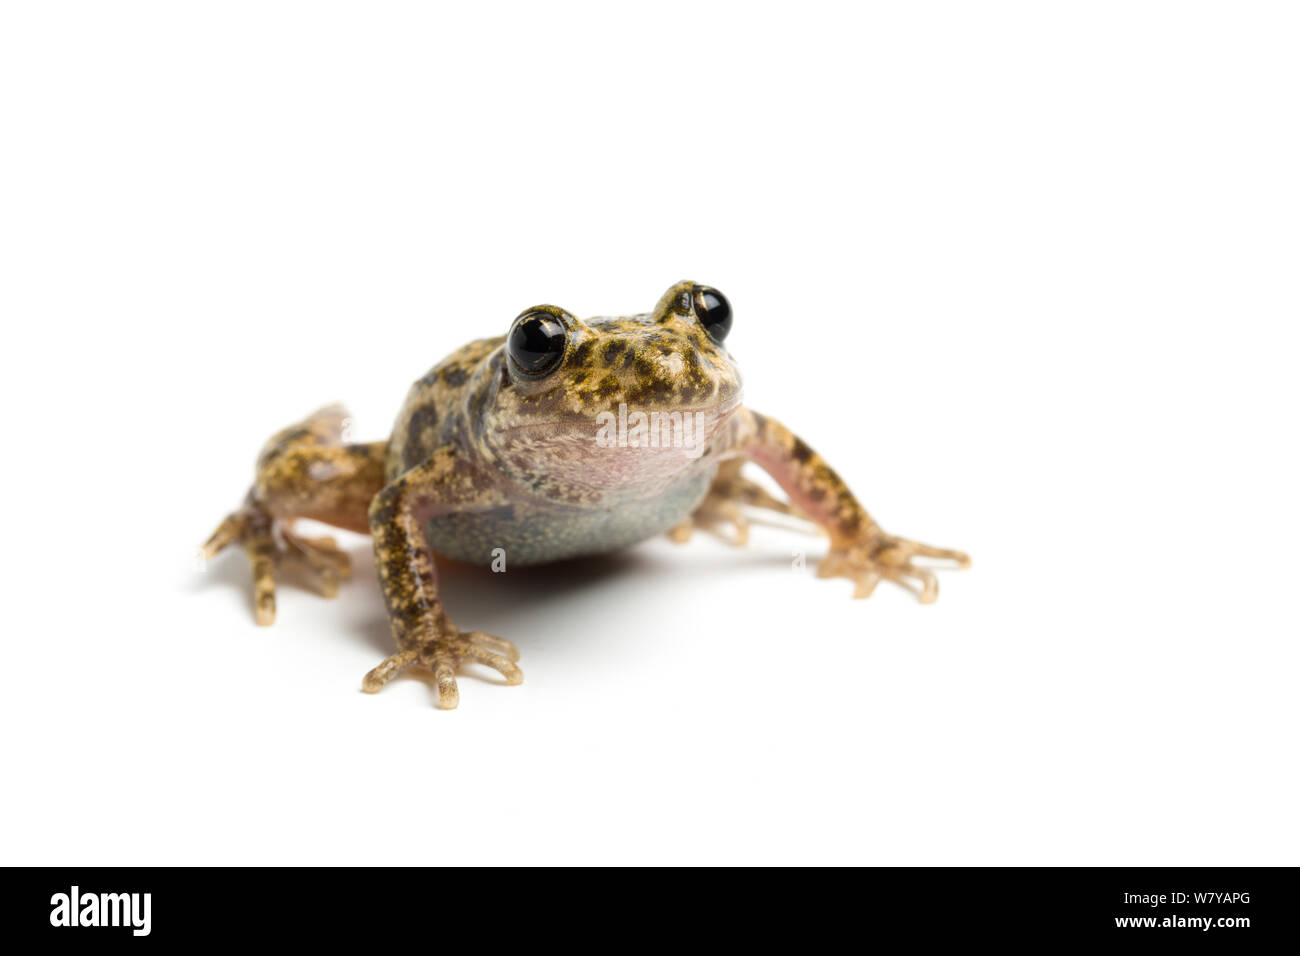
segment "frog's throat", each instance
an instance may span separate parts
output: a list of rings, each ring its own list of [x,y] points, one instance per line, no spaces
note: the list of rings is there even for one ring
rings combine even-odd
[[[605,495],[640,498],[656,495],[714,455],[714,443],[739,406],[739,399],[726,404],[641,413],[624,405],[573,419],[522,424],[485,436],[502,470],[515,483],[534,488],[550,486],[558,490],[581,492],[583,497],[595,500]]]

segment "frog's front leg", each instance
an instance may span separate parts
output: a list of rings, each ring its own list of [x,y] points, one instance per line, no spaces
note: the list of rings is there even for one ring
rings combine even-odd
[[[769,473],[790,497],[792,506],[824,528],[831,538],[831,549],[818,568],[819,577],[844,576],[855,582],[855,597],[868,597],[882,577],[913,590],[924,604],[937,600],[938,584],[933,571],[912,561],[916,557],[950,560],[960,567],[968,567],[971,559],[960,551],[935,547],[887,534],[875,523],[835,471],[809,446],[778,421],[742,407],[732,418],[720,440],[722,454],[732,453],[753,460]]]
[[[505,503],[490,486],[485,487],[480,473],[452,446],[444,446],[427,461],[383,488],[370,505],[369,516],[377,569],[398,651],[365,675],[362,690],[372,694],[400,672],[416,664],[429,668],[435,676],[439,708],[454,709],[460,700],[454,673],[462,663],[480,663],[498,670],[510,685],[522,683],[523,674],[516,664],[520,654],[511,642],[485,633],[460,631],[447,616],[440,598],[433,554],[427,542],[427,522],[436,515],[492,507]]]

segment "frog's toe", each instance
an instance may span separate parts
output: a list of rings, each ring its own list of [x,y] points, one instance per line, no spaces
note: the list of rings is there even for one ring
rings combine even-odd
[[[215,557],[231,544],[239,540],[243,536],[247,521],[247,516],[242,512],[235,512],[228,515],[200,548],[200,552],[205,560],[210,560]]]
[[[272,534],[269,520],[260,520],[261,516],[250,516],[242,536],[242,542],[250,562],[253,581],[255,615],[258,626],[271,626],[276,618],[275,581],[276,545]]]
[[[516,649],[513,658],[496,652],[474,641],[468,641],[453,651],[461,663],[468,662],[483,664],[496,670],[504,677],[508,685],[517,685],[523,682],[523,671],[517,666],[518,654]]]
[[[704,530],[735,546],[748,545],[752,524],[772,525],[790,530],[803,530],[800,526],[810,522],[806,515],[788,502],[780,500],[760,485],[740,475],[742,461],[735,460],[723,463],[708,493],[689,518],[668,532],[670,538],[680,544],[689,541],[695,529]],[[760,516],[761,511],[776,512],[794,521],[769,521]],[[821,533],[816,525],[807,525],[815,533]]]
[[[731,525],[732,531],[731,543],[738,547],[744,547],[748,545],[750,532],[750,521],[741,512],[738,506],[732,505],[722,519],[722,523]]]
[[[865,553],[858,553],[862,549],[834,549],[818,564],[817,575],[822,578],[844,577],[854,582],[855,586],[854,598],[865,598],[871,596],[881,578],[880,572],[866,557]]]
[[[418,658],[418,652],[414,650],[403,650],[391,655],[366,674],[362,683],[362,690],[367,693],[376,693],[389,681],[416,662]]]
[[[241,544],[250,561],[253,581],[255,618],[260,626],[270,626],[276,618],[276,575],[288,574],[325,597],[336,597],[341,582],[351,575],[351,559],[331,537],[312,538],[295,535],[288,526],[289,522],[272,518],[251,496],[244,507],[226,517],[199,551],[205,559],[211,559],[235,542]]]
[[[969,568],[972,560],[966,553],[953,549],[940,548],[903,538],[886,536],[882,547],[878,549],[876,555],[878,559],[887,564],[908,564],[912,557],[922,557],[951,561],[959,568]]]
[[[285,531],[283,536],[287,544],[300,553],[313,565],[323,569],[327,568],[333,571],[342,579],[350,578],[352,571],[352,564],[350,556],[338,546],[334,537],[306,537]]]
[[[275,584],[271,563],[253,563],[255,620],[259,626],[270,626],[275,622],[276,612]]]
[[[437,705],[439,709],[448,710],[457,709],[459,702],[459,693],[458,686],[455,676],[455,664],[449,659],[439,659],[434,662],[433,669],[437,694]]]
[[[882,576],[913,592],[922,603],[932,603],[938,599],[938,581],[933,572],[928,569],[908,563],[899,566],[882,568]]]
[[[348,555],[339,549],[332,538],[304,538],[285,530],[281,534],[283,549],[280,555],[280,563],[296,572],[300,579],[326,598],[337,597],[341,581],[351,576],[351,561]]]
[[[271,519],[262,511],[247,506],[226,517],[200,550],[205,559],[211,559],[230,545],[238,542],[242,545],[250,562],[253,582],[255,619],[259,626],[269,626],[274,622],[276,614],[274,570],[276,563],[277,546],[273,535]]]
[[[517,685],[523,682],[523,673],[516,663],[519,653],[512,643],[482,632],[466,632],[453,638],[440,640],[420,652],[420,660],[433,671],[437,693],[437,706],[441,709],[455,709],[459,702],[459,691],[455,675],[457,670],[466,663],[479,663],[494,669],[503,676],[508,685]]]
[[[516,665],[520,653],[510,641],[482,632],[466,632],[439,639],[417,649],[403,650],[387,658],[365,676],[361,688],[368,693],[375,693],[394,677],[413,665],[420,664],[432,671],[437,695],[437,706],[441,709],[455,709],[460,701],[456,672],[465,663],[477,663],[493,668],[504,677],[507,685],[517,685],[523,682],[523,671]]]
[[[720,539],[736,546],[746,546],[749,539],[750,521],[733,500],[707,500],[686,520],[670,529],[668,535],[675,543],[688,543],[696,529],[712,533]],[[724,533],[723,529],[729,526],[731,530],[730,534]]]
[[[468,641],[502,656],[511,662],[517,662],[520,658],[520,653],[515,645],[510,641],[482,632],[467,632],[463,637]]]
[[[280,562],[282,570],[292,574],[296,582],[315,591],[320,596],[331,599],[337,597],[341,582],[341,575],[336,567],[312,561],[302,554],[290,550],[283,555]]]
[[[915,564],[911,559],[917,556],[951,561],[959,568],[970,567],[970,559],[965,553],[951,549],[938,548],[905,539],[884,536],[867,544],[833,548],[817,568],[819,577],[846,577],[855,583],[854,598],[865,598],[872,594],[880,580],[887,579],[914,593],[922,603],[932,603],[938,599],[938,579],[931,568]]]

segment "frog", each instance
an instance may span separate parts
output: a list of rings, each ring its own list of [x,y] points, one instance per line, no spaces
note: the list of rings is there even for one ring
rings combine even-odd
[[[523,681],[518,648],[508,639],[455,625],[444,606],[434,556],[485,566],[527,566],[617,551],[663,534],[684,544],[700,529],[745,546],[752,520],[768,511],[805,524],[830,539],[816,574],[849,579],[856,598],[869,597],[883,580],[909,588],[923,604],[938,598],[937,566],[970,567],[969,555],[885,533],[821,455],[777,419],[743,405],[742,376],[726,344],[733,322],[732,304],[718,289],[687,280],[672,284],[649,313],[582,319],[555,305],[530,306],[515,317],[504,335],[472,341],[441,361],[412,384],[387,440],[358,443],[350,440],[350,419],[343,405],[328,405],[272,435],[257,456],[251,489],[200,549],[207,560],[231,546],[242,547],[250,561],[255,621],[264,626],[275,622],[277,581],[295,578],[325,597],[335,597],[352,570],[351,558],[333,537],[301,534],[295,522],[305,519],[371,536],[376,570],[396,650],[364,676],[361,690],[373,694],[407,669],[431,675],[438,708],[453,709],[459,704],[458,672],[470,664],[486,665],[514,686]],[[767,487],[743,473],[752,463],[773,479]]]

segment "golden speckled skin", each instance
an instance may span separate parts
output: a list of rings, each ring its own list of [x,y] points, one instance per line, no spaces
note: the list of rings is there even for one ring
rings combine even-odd
[[[692,528],[731,523],[741,544],[747,527],[741,506],[770,509],[814,520],[828,533],[832,546],[818,573],[850,577],[865,597],[882,577],[915,587],[924,602],[938,593],[933,573],[910,560],[917,555],[969,563],[965,555],[888,536],[875,524],[836,473],[814,451],[781,424],[741,406],[741,378],[727,350],[706,331],[695,312],[701,287],[689,281],[673,285],[649,314],[582,321],[557,306],[536,306],[565,329],[557,367],[533,376],[515,366],[501,337],[474,341],[448,357],[412,385],[387,443],[346,444],[341,441],[342,408],[329,407],[272,437],[259,457],[255,482],[242,508],[228,517],[204,547],[209,556],[238,540],[252,560],[259,624],[274,620],[274,574],[278,568],[303,574],[324,594],[332,595],[349,571],[347,557],[328,539],[300,539],[291,529],[293,519],[304,516],[373,535],[377,569],[398,650],[367,675],[362,688],[373,692],[406,667],[423,664],[435,674],[440,707],[457,706],[456,668],[467,660],[488,664],[515,684],[523,679],[512,643],[489,634],[459,631],[442,609],[433,554],[482,563],[527,564],[613,550],[670,530],[675,540],[688,540]],[[646,413],[654,421],[695,423],[684,444],[667,441],[607,441],[598,426],[621,410]],[[791,498],[784,503],[739,474],[746,459],[763,466]]]

